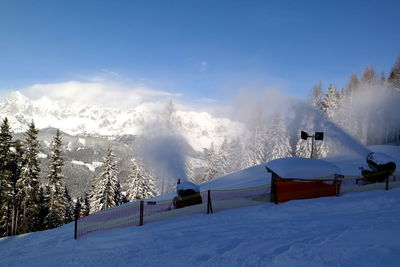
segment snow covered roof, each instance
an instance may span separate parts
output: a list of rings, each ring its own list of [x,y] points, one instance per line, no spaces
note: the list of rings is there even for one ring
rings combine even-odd
[[[295,179],[310,179],[321,178],[331,176],[335,174],[341,174],[340,169],[335,165],[326,161],[317,159],[303,158],[282,158],[271,161],[266,164],[267,169],[282,178]]]

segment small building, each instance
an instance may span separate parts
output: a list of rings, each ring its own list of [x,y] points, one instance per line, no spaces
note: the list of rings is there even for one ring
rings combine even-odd
[[[314,198],[330,196],[338,196],[340,192],[341,181],[343,177],[339,168],[335,165],[324,160],[305,158],[283,158],[271,161],[266,164],[266,169],[272,173],[271,182],[271,202],[280,203],[285,202],[290,200]]]

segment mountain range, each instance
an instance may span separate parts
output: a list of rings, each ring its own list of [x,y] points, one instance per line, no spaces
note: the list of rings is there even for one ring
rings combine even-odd
[[[145,103],[132,109],[120,109],[84,104],[77,102],[70,103],[52,100],[46,97],[36,100],[30,99],[17,90],[7,97],[0,100],[0,109],[1,119],[7,117],[15,137],[22,139],[29,123],[33,120],[39,131],[40,153],[42,173],[44,179],[48,158],[50,154],[50,144],[57,128],[62,132],[65,160],[64,172],[67,186],[73,196],[83,195],[90,185],[91,178],[100,171],[101,162],[107,148],[111,146],[118,160],[119,176],[123,190],[129,173],[130,161],[135,154],[134,147],[135,141],[138,136],[159,134],[163,131],[166,118],[166,103]],[[226,118],[217,118],[206,112],[176,110],[173,114],[174,128],[185,140],[185,149],[186,155],[194,164],[197,171],[201,172],[204,162],[204,149],[209,148],[211,144],[218,145],[222,143],[225,137],[234,137],[242,131],[243,125]]]

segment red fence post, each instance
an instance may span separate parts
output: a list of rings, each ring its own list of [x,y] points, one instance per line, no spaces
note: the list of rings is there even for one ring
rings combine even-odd
[[[144,201],[140,201],[140,219],[139,226],[145,225],[144,224]]]

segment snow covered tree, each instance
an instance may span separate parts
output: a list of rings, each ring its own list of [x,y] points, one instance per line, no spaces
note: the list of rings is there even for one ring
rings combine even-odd
[[[10,235],[14,235],[20,233],[18,228],[19,224],[19,214],[21,214],[20,210],[21,206],[21,198],[20,200],[21,195],[19,193],[19,189],[17,185],[19,180],[21,177],[22,169],[24,165],[24,149],[20,140],[15,140],[12,144],[11,167],[12,174],[11,178],[13,191],[12,201],[11,208],[12,206],[11,213],[11,230]]]
[[[240,170],[244,167],[245,167],[244,162],[244,151],[243,146],[239,139],[235,137],[235,139],[223,143],[221,149],[225,155],[224,157],[225,159],[223,163],[223,168],[222,168],[224,173],[229,173]]]
[[[38,211],[38,223],[41,227],[36,230],[44,230],[48,229],[53,228],[53,226],[47,224],[47,217],[49,213],[49,196],[48,192],[49,190],[48,186],[40,186],[39,192]]]
[[[384,86],[386,85],[386,77],[384,72],[382,70],[381,75],[379,81],[379,85]]]
[[[81,218],[89,215],[90,211],[90,208],[88,194],[84,194],[86,195],[83,197],[78,198],[75,204],[74,209],[74,216],[76,216],[79,218]],[[75,217],[74,218],[75,220]]]
[[[12,154],[11,150],[12,140],[9,123],[6,117],[1,124],[0,137],[0,237],[9,235],[11,231],[13,203],[13,192],[12,173],[11,164]]]
[[[399,91],[400,91],[400,57],[399,57],[396,62],[392,69],[388,79],[389,84],[395,89]]]
[[[38,132],[33,121],[29,125],[26,133],[25,134],[25,143],[24,164],[21,171],[21,178],[17,181],[18,193],[17,197],[21,200],[20,208],[21,210],[19,216],[19,226],[18,228],[20,233],[24,233],[32,231],[35,231],[41,227],[38,220],[39,208],[38,201],[39,203],[39,184],[40,164],[38,156],[39,152],[39,143],[37,139]]]
[[[225,137],[222,144],[217,153],[218,161],[219,164],[217,165],[219,166],[218,173],[219,175],[223,175],[228,173],[231,166],[230,167],[228,148],[228,139]]]
[[[299,130],[298,136],[298,140],[295,147],[295,156],[298,157],[310,158],[311,156],[311,147],[312,143],[310,138],[307,138],[307,140],[304,140],[300,138],[300,132]],[[313,132],[314,127],[313,123],[313,119],[309,114],[305,114],[307,115],[301,117],[300,128],[301,130],[306,132],[309,133]]]
[[[209,149],[206,149],[205,154],[206,152],[206,168],[201,182],[205,182],[210,180],[217,176],[220,170],[219,163],[218,155],[213,143],[212,143]]]
[[[185,160],[185,168],[188,179],[193,182],[196,183],[196,173],[193,165],[189,157],[188,156]]]
[[[322,91],[322,84],[320,81],[319,83],[314,85],[312,88],[310,99],[310,103],[316,108],[321,100],[323,94]]]
[[[62,140],[61,135],[59,130],[57,130],[52,142],[51,147],[51,154],[48,165],[48,171],[47,175],[48,185],[48,194],[49,198],[48,205],[49,212],[46,218],[46,224],[51,228],[57,227],[63,225],[65,221],[65,213],[67,206],[67,198],[66,200],[64,185],[65,187],[64,176],[62,170],[64,163],[64,159],[62,151]]]
[[[266,123],[264,117],[264,111],[262,106],[259,104],[255,106],[253,111],[252,120],[249,125],[249,135],[247,139],[245,155],[246,155],[246,162],[245,166],[249,167],[260,164],[266,161],[267,157],[267,129],[265,125]]]
[[[81,201],[82,208],[81,211],[82,216],[88,216],[90,213],[90,208],[89,195],[87,192],[83,198],[83,201]]]
[[[119,205],[121,202],[122,197],[121,194],[120,184],[117,177],[117,172],[115,155],[113,153],[111,147],[109,147],[106,155],[103,160],[102,171],[98,177],[93,180],[92,189],[90,200],[90,212],[92,213],[112,207]]]
[[[64,197],[66,201],[65,214],[65,219],[64,223],[66,224],[73,221],[75,219],[75,215],[74,210],[75,205],[68,191],[66,185],[64,191],[65,192]]]
[[[340,104],[340,93],[336,90],[335,86],[331,84],[328,88],[328,89],[324,97],[320,101],[318,106],[321,110],[328,118],[333,119]]]
[[[128,181],[127,199],[130,201],[135,201],[149,198],[153,197],[157,195],[154,180],[145,170],[139,159],[133,158],[132,163],[131,172],[129,176]]]
[[[291,157],[293,156],[289,138],[289,134],[284,120],[283,114],[279,112],[274,114],[272,124],[268,127],[267,138],[267,151],[265,161],[269,161],[280,158]]]

